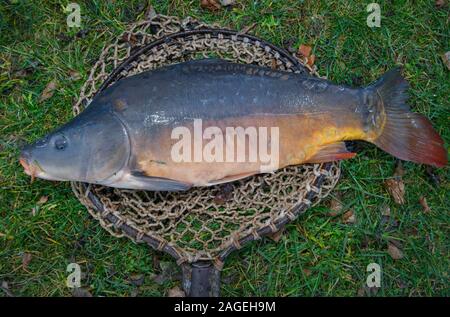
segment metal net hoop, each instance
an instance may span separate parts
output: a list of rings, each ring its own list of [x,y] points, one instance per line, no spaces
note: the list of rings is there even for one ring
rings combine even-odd
[[[178,264],[202,261],[213,261],[217,269],[221,269],[225,258],[232,251],[240,248],[246,243],[278,231],[329,194],[336,184],[340,174],[339,163],[332,162],[323,164],[311,164],[287,167],[271,174],[261,174],[231,183],[204,188],[194,188],[188,191],[175,193],[126,190],[76,182],[72,182],[72,189],[79,200],[109,233],[116,237],[127,237],[138,243],[145,243],[174,257]],[[134,23],[111,44],[105,46],[81,90],[80,97],[73,107],[74,115],[80,113],[90,102],[97,93],[122,78],[166,65],[200,58],[217,57],[240,63],[254,64],[282,70],[318,76],[317,72],[300,59],[262,40],[247,34],[221,29],[216,25],[207,25],[189,17],[183,20],[176,17],[157,15],[150,20]]]

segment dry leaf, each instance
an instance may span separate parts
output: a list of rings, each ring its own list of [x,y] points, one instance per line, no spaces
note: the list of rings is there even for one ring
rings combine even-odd
[[[135,34],[129,33],[124,33],[122,37],[121,38],[122,41],[125,42],[130,43],[131,46],[135,46],[138,42],[138,40]]]
[[[28,253],[24,253],[22,256],[22,267],[25,271],[28,267],[28,266],[32,259],[32,254]]]
[[[77,71],[73,70],[69,70],[69,79],[73,81],[77,81],[77,80],[81,79],[81,75]]]
[[[447,67],[448,70],[450,70],[450,51],[447,52],[441,56],[442,59],[444,63]]]
[[[305,45],[301,44],[298,50],[298,54],[305,57],[309,57],[311,53],[312,49],[312,47]]]
[[[354,210],[350,210],[343,214],[343,219],[345,223],[354,224],[356,221],[356,217],[353,211]]]
[[[446,5],[446,0],[436,0],[435,2],[435,6],[439,9],[444,8]]]
[[[392,259],[397,260],[402,259],[403,257],[403,253],[396,245],[392,243],[388,243],[388,250],[387,250],[389,255],[390,255]]]
[[[184,297],[186,296],[184,291],[182,290],[177,286],[173,287],[174,288],[169,289],[168,293],[168,297]]]
[[[313,53],[312,55],[308,57],[308,59],[307,63],[309,66],[313,66],[315,62],[315,56]]]
[[[305,268],[304,270],[303,268],[303,274],[304,272],[305,276],[310,276],[312,273],[310,269]]]
[[[38,204],[45,204],[48,200],[48,196],[44,196],[40,197],[40,198],[38,202]]]
[[[285,230],[285,228],[283,228],[273,233],[267,235],[267,237],[274,241],[274,242],[278,242],[282,237]]]
[[[274,70],[278,69],[277,68],[277,63],[275,59],[272,59],[271,62],[271,68]]]
[[[239,34],[248,34],[248,32],[249,32],[256,27],[257,23],[254,23],[250,25],[245,27],[240,31],[239,30]]]
[[[37,212],[37,208],[35,207],[33,207],[31,212],[32,216],[36,216]]]
[[[130,282],[135,286],[142,286],[144,282],[144,275],[140,274],[131,274],[129,278]]]
[[[43,91],[40,97],[39,102],[42,102],[52,97],[57,87],[57,83],[56,81],[53,81],[49,82]]]
[[[337,196],[332,198],[330,202],[329,209],[332,211],[328,214],[331,216],[335,216],[339,213],[340,213],[343,207],[342,203],[338,194]]]
[[[221,5],[218,0],[201,0],[201,6],[204,10],[205,9],[212,11],[217,11],[221,9]]]
[[[428,205],[426,198],[422,196],[422,197],[419,198],[419,202],[423,208],[423,209],[425,213],[429,213],[431,210],[429,206]]]
[[[405,187],[403,182],[401,178],[397,179],[389,179],[385,181],[385,185],[389,193],[394,200],[397,204],[401,205],[405,203],[405,197],[404,199],[405,191]]]

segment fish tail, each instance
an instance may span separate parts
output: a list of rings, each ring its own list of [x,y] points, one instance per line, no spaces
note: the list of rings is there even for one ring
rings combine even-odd
[[[368,87],[369,91],[377,95],[374,99],[381,99],[381,104],[384,109],[385,119],[381,128],[381,133],[376,137],[370,141],[383,150],[400,159],[413,162],[426,164],[438,167],[443,167],[447,165],[447,152],[442,139],[438,133],[434,130],[430,121],[424,116],[420,114],[412,112],[406,103],[407,97],[406,91],[409,86],[407,82],[402,76],[399,68],[395,68],[387,73],[377,81]]]

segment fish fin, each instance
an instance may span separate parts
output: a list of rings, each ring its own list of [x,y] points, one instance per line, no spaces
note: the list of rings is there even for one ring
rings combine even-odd
[[[164,178],[147,176],[144,172],[135,170],[125,175],[120,181],[111,185],[121,188],[139,189],[153,191],[185,191],[191,188],[193,186],[190,184],[170,179]]]
[[[420,114],[411,112],[406,102],[407,98],[406,91],[408,87],[408,83],[401,75],[400,69],[397,68],[387,73],[370,87],[381,97],[386,115],[386,120],[381,134],[374,140],[370,141],[383,150],[400,159],[413,162],[426,164],[438,167],[443,167],[447,165],[447,152],[442,139],[438,133],[434,130],[430,121],[424,116]]]
[[[241,179],[257,174],[259,172],[250,172],[248,173],[242,173],[234,175],[227,176],[223,178],[216,180],[211,181],[206,185],[210,186],[231,182]]]
[[[319,163],[347,159],[353,158],[357,154],[347,151],[346,147],[344,142],[339,142],[337,143],[329,144],[321,146],[319,150],[311,157],[305,163]]]

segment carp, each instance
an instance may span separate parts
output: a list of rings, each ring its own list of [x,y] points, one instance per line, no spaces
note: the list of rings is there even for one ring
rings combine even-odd
[[[160,191],[183,191],[195,186],[208,186],[232,181],[260,173],[271,172],[290,165],[325,162],[352,158],[357,154],[347,151],[344,140],[361,140],[370,142],[399,159],[440,167],[447,166],[447,151],[441,138],[425,116],[410,111],[406,103],[408,85],[398,68],[388,72],[377,81],[365,87],[355,88],[335,84],[324,79],[252,65],[239,64],[217,59],[204,59],[176,64],[145,72],[122,79],[97,94],[84,111],[63,126],[22,150],[20,161],[28,175],[48,180],[85,182],[120,188]]]

